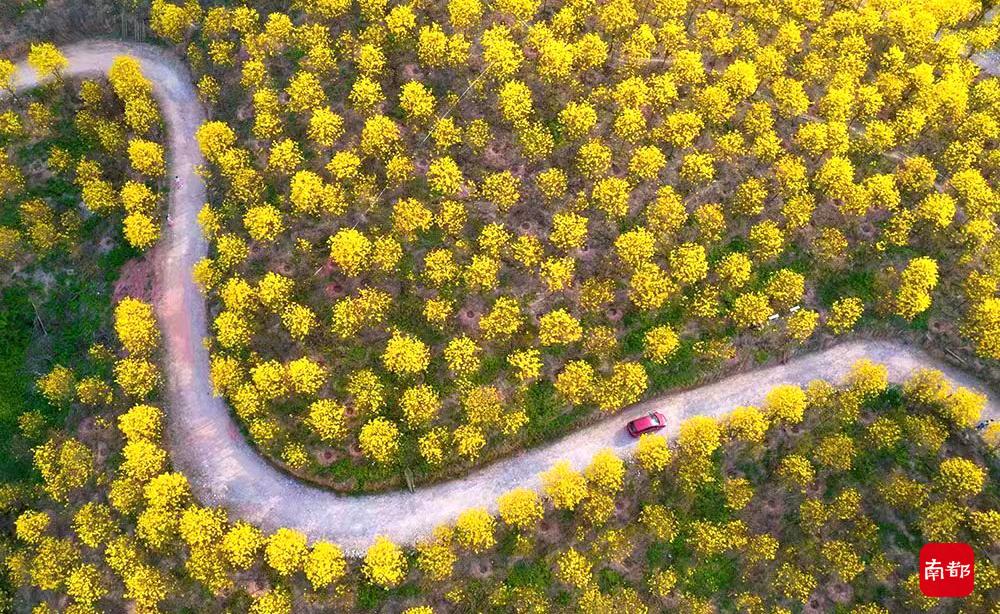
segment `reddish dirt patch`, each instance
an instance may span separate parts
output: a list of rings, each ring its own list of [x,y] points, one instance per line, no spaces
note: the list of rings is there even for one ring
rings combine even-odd
[[[337,299],[342,297],[346,294],[344,286],[337,282],[332,283],[324,286],[324,294],[327,299]]]
[[[417,64],[408,63],[403,65],[399,71],[404,81],[421,80],[423,77],[423,72]]]
[[[463,326],[470,329],[477,329],[479,325],[479,321],[482,314],[478,308],[472,306],[468,306],[459,311],[459,319],[462,325]]]
[[[268,585],[266,580],[254,578],[256,579],[251,579],[246,582],[245,589],[248,594],[253,597],[259,597],[268,591]]]
[[[826,590],[827,595],[832,602],[839,604],[845,604],[850,602],[853,597],[853,589],[850,585],[843,582],[835,582],[828,585]]]
[[[316,460],[320,465],[325,467],[331,465],[340,456],[332,448],[324,447],[313,451],[313,453]]]
[[[493,562],[487,559],[480,559],[482,560],[472,562],[469,566],[468,571],[474,578],[483,579],[489,577],[493,569]]]
[[[333,259],[326,259],[318,272],[320,274],[325,278],[329,278],[337,272],[337,265],[333,261]]]
[[[153,248],[141,257],[130,260],[123,265],[113,287],[113,302],[117,303],[124,297],[130,296],[147,302],[151,302],[156,292],[154,263],[156,259],[156,248]]]
[[[352,443],[348,448],[348,453],[349,457],[356,460],[364,457],[360,447],[357,443]]]

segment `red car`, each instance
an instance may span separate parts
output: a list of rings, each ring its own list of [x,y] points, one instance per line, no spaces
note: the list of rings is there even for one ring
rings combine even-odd
[[[643,434],[657,431],[663,428],[666,424],[666,418],[659,412],[653,412],[635,419],[627,423],[626,429],[632,437],[638,437]]]

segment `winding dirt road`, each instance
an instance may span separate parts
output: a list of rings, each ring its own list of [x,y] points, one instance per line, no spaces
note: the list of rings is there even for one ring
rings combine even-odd
[[[380,533],[399,543],[411,543],[440,524],[452,521],[463,510],[474,505],[494,509],[497,496],[517,486],[539,487],[538,474],[562,458],[580,469],[599,450],[608,446],[623,456],[629,454],[634,443],[621,429],[629,418],[655,408],[670,417],[670,435],[685,418],[696,415],[720,416],[737,406],[758,404],[769,389],[778,384],[805,384],[818,377],[834,381],[844,376],[856,359],[867,358],[887,365],[892,381],[900,381],[917,368],[938,368],[957,385],[983,389],[973,378],[906,345],[876,341],[850,342],[773,367],[739,375],[692,390],[670,394],[636,405],[609,419],[554,442],[482,468],[463,478],[408,492],[344,496],[310,486],[281,473],[258,455],[239,433],[224,402],[213,396],[208,374],[209,356],[201,341],[207,334],[205,301],[190,277],[192,266],[208,252],[195,218],[205,199],[205,187],[194,169],[203,162],[193,135],[205,116],[185,67],[175,56],[153,46],[108,42],[85,42],[62,49],[70,63],[65,75],[105,74],[116,56],[126,54],[137,58],[152,84],[166,123],[170,154],[171,193],[169,199],[170,225],[166,230],[158,264],[157,312],[165,336],[168,418],[168,443],[175,468],[185,473],[201,503],[226,507],[233,518],[243,518],[269,531],[285,526],[303,531],[312,539],[331,539],[353,554],[363,550]],[[17,76],[17,88],[28,88],[38,83],[33,71],[21,64]],[[985,413],[992,418],[1000,415],[996,401],[991,400]]]

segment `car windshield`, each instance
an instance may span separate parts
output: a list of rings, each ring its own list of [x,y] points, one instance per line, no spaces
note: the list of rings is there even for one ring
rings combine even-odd
[[[659,420],[655,414],[649,414],[648,417],[652,424],[657,425],[659,424]]]

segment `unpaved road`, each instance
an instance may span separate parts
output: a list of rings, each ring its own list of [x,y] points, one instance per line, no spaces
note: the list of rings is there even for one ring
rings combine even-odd
[[[554,442],[482,468],[466,477],[409,492],[346,496],[309,486],[281,473],[259,456],[237,431],[225,403],[213,396],[208,375],[208,354],[200,340],[207,335],[205,300],[190,278],[191,267],[208,252],[195,218],[205,199],[204,185],[194,170],[203,161],[193,136],[205,116],[183,64],[171,55],[152,46],[106,42],[87,42],[63,48],[70,62],[66,75],[105,73],[117,55],[127,54],[139,59],[163,111],[169,141],[171,186],[169,208],[172,225],[166,229],[157,269],[160,292],[155,303],[165,339],[168,417],[168,442],[174,466],[188,477],[200,502],[227,508],[233,518],[243,518],[269,531],[285,526],[303,531],[312,539],[330,539],[354,554],[364,549],[380,533],[400,543],[411,543],[440,524],[452,521],[462,510],[479,505],[494,510],[497,496],[517,486],[539,487],[538,474],[562,458],[577,468],[585,466],[596,451],[608,446],[623,456],[629,454],[634,443],[621,428],[629,418],[655,408],[670,417],[670,435],[685,418],[696,415],[720,416],[737,406],[758,404],[769,389],[778,384],[805,384],[816,378],[840,380],[856,359],[867,358],[887,365],[892,381],[900,381],[917,368],[940,368],[955,384],[982,389],[973,378],[906,345],[879,341],[856,341],[792,360],[786,364],[739,375],[692,390],[670,394],[633,406],[613,417]],[[17,85],[24,88],[36,83],[33,71],[21,65]],[[999,415],[997,403],[991,399],[986,412],[991,418]]]

